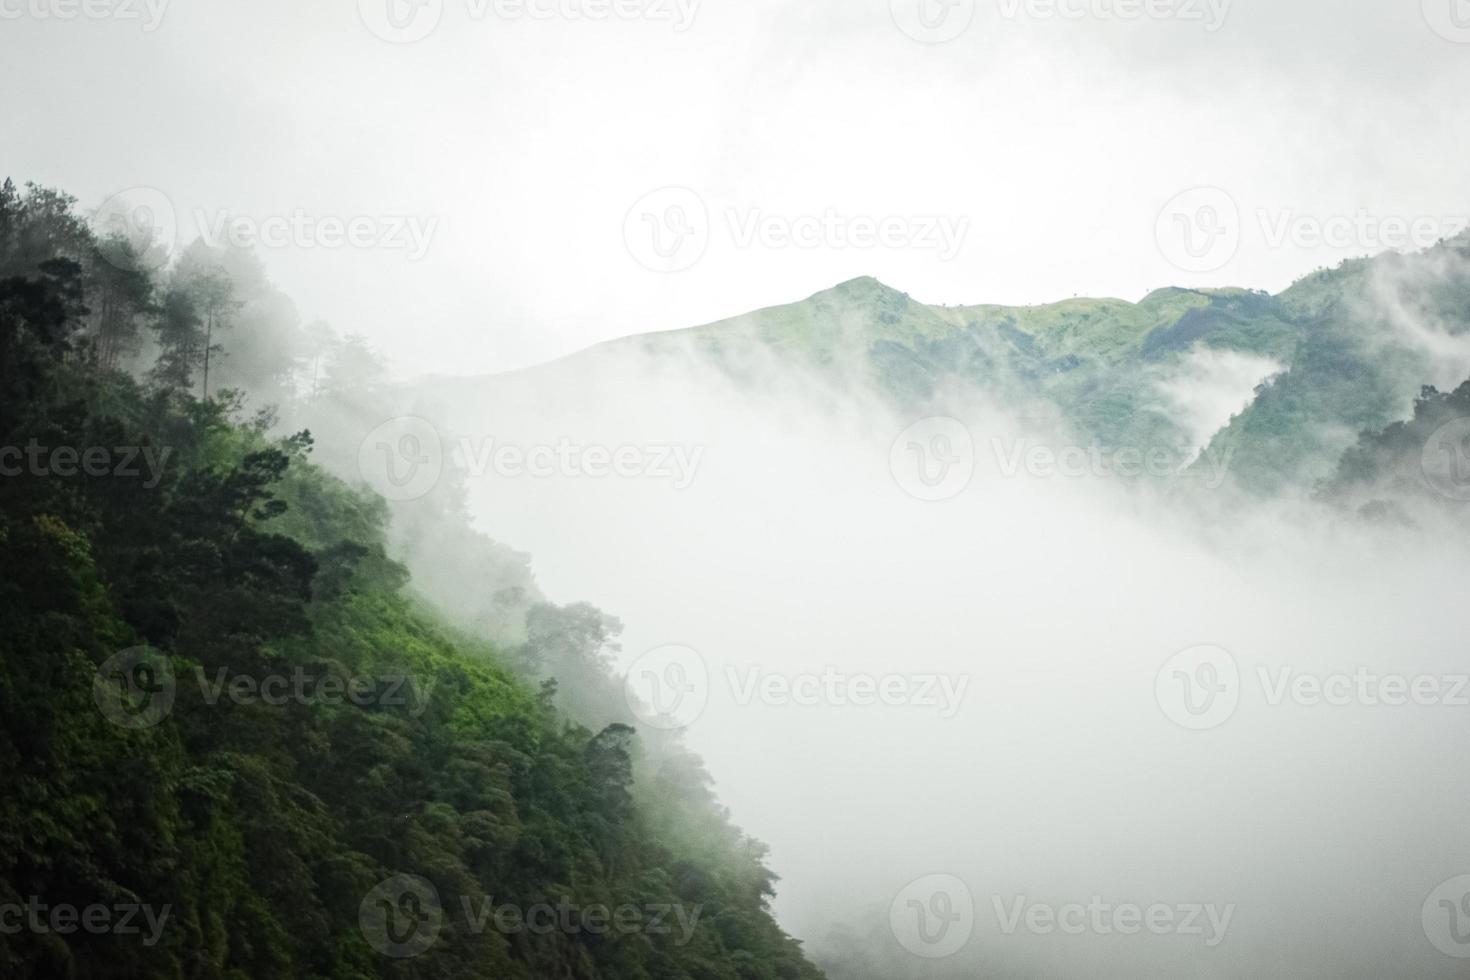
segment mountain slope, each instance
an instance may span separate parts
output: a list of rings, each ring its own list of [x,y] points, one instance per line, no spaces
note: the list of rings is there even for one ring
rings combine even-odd
[[[56,194],[17,195],[7,182],[0,197],[0,743],[7,790],[0,798],[0,974],[19,978],[497,978],[817,980],[820,976],[768,912],[774,884],[761,846],[728,823],[699,761],[666,738],[648,745],[630,724],[587,726],[560,708],[557,679],[621,704],[623,692],[602,658],[615,622],[587,608],[534,607],[536,630],[515,650],[464,632],[411,592],[407,570],[389,557],[388,504],[313,465],[311,435],[271,436],[271,412],[241,423],[234,394],[196,400],[188,373],[147,383],[103,363],[98,341],[123,330],[89,315],[94,307],[144,322],[181,312],[147,273],[128,272],[132,306],[105,291],[120,273]]]
[[[617,366],[636,360],[670,370],[690,356],[713,364],[755,392],[773,364],[824,378],[839,392],[875,387],[906,412],[943,412],[945,395],[957,386],[974,386],[1016,407],[1050,405],[1080,440],[1109,447],[1193,447],[1230,459],[1236,484],[1257,493],[1306,492],[1328,475],[1359,433],[1407,417],[1423,384],[1452,387],[1470,371],[1470,237],[1464,236],[1417,255],[1385,254],[1309,275],[1278,296],[1242,289],[1159,289],[1136,303],[1113,299],[1077,299],[1029,307],[926,305],[869,277],[852,280],[802,300],[687,329],[626,337],[529,371],[478,379],[438,379],[419,390],[427,400],[461,405],[488,389],[536,387],[548,372],[575,374],[588,385],[617,375]],[[1199,375],[1221,357],[1234,358],[1262,384],[1233,393],[1202,430],[1187,419],[1178,395],[1209,381]]]

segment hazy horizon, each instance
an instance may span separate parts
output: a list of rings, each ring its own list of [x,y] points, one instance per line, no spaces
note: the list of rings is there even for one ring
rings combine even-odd
[[[130,187],[161,190],[178,216],[180,244],[229,213],[261,226],[275,219],[374,219],[364,247],[323,247],[309,234],[261,249],[271,274],[310,318],[368,336],[401,375],[496,372],[543,362],[616,336],[695,325],[797,298],[865,273],[932,303],[1038,304],[1088,294],[1135,300],[1163,285],[1243,286],[1276,292],[1310,269],[1384,248],[1379,231],[1350,228],[1331,245],[1311,244],[1333,220],[1424,221],[1426,230],[1461,225],[1470,205],[1445,162],[1465,158],[1470,136],[1441,106],[1470,79],[1448,6],[1317,0],[1160,0],[1163,16],[1111,15],[1102,0],[956,0],[942,34],[922,35],[903,4],[639,0],[628,15],[589,20],[580,9],[486,0],[396,0],[409,33],[388,31],[389,0],[324,5],[128,2],[115,17],[59,19],[10,0],[0,38],[7,66],[20,77],[62,60],[70,70],[44,85],[0,93],[0,131],[24,136],[4,148],[8,174],[66,188],[91,207]],[[693,189],[709,213],[705,254],[678,272],[652,271],[630,251],[624,228],[631,210],[662,187]],[[1160,250],[1155,224],[1179,194],[1201,186],[1223,188],[1240,213],[1238,249],[1209,272],[1180,267]],[[850,223],[889,218],[966,222],[957,243],[912,227],[871,248],[849,244]],[[816,248],[785,243],[784,230],[830,211],[845,224]],[[418,237],[385,226],[392,218],[418,221]],[[775,234],[752,234],[752,222],[770,220]]]

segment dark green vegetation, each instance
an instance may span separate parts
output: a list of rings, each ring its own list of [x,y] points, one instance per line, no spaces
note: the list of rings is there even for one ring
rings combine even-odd
[[[167,916],[153,944],[142,933],[40,932],[0,918],[0,973],[7,977],[333,977],[798,978],[819,976],[766,912],[773,882],[760,846],[729,826],[698,761],[667,740],[651,746],[616,715],[627,712],[604,657],[618,624],[592,608],[537,605],[532,584],[496,589],[442,617],[408,591],[408,570],[389,556],[388,506],[311,463],[311,436],[279,437],[270,411],[239,422],[240,396],[223,386],[247,375],[258,390],[305,374],[308,393],[347,406],[371,386],[377,367],[361,342],[333,340],[327,355],[291,346],[309,336],[245,263],[196,248],[158,274],[125,238],[97,240],[61,194],[0,190],[0,447],[46,450],[0,479],[0,905],[144,905]],[[443,929],[423,955],[397,960],[374,950],[358,916],[375,885],[397,873],[427,878],[443,903]],[[472,928],[468,907],[570,907],[573,924],[593,909],[637,908],[641,924],[620,930]],[[464,577],[521,560],[470,535],[449,505],[418,529],[428,541],[457,538]],[[271,704],[259,697],[210,697],[215,683],[284,676],[305,694]],[[522,620],[518,648],[495,647],[462,626],[501,614]],[[117,652],[148,645],[153,672],[101,673]],[[173,704],[154,725],[118,724],[157,702],[172,673]],[[376,681],[375,696],[343,700],[346,680]],[[408,677],[397,698],[380,686]]]

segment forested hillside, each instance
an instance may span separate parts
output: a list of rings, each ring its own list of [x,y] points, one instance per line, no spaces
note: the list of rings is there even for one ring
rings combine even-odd
[[[0,813],[0,974],[20,978],[518,977],[775,979],[819,976],[766,910],[774,884],[760,846],[729,825],[700,763],[667,738],[650,747],[629,723],[605,655],[618,624],[593,608],[540,605],[521,558],[471,535],[448,506],[419,529],[426,541],[457,539],[502,578],[477,599],[472,566],[457,610],[427,604],[393,554],[388,504],[316,466],[312,434],[282,435],[262,393],[304,400],[361,397],[378,367],[363,343],[304,326],[249,262],[196,247],[170,263],[125,236],[94,235],[64,194],[6,183],[0,197],[0,764],[6,775]],[[498,611],[517,620],[514,649],[471,627]],[[97,911],[116,927],[50,915],[58,907]],[[525,579],[502,595],[505,573]]]

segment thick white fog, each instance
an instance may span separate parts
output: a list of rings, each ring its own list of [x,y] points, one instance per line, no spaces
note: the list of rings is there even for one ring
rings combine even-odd
[[[1462,111],[1470,69],[1470,0],[342,0],[329,4],[259,0],[0,0],[2,177],[65,188],[85,211],[144,200],[157,255],[177,257],[191,244],[251,247],[272,284],[267,332],[231,328],[226,340],[272,347],[286,366],[249,408],[284,395],[283,418],[312,415],[322,465],[350,478],[360,424],[421,415],[464,470],[476,529],[532,558],[536,583],[552,603],[591,602],[625,623],[618,665],[649,730],[673,729],[704,759],[735,824],[769,845],[779,921],[836,980],[997,977],[1455,976],[1470,973],[1470,663],[1465,647],[1470,548],[1457,530],[1366,524],[1310,499],[1311,465],[1283,478],[1300,496],[1266,502],[1234,489],[1229,451],[1210,441],[1329,315],[1287,313],[1293,332],[1245,323],[1242,349],[1142,358],[1154,409],[1187,432],[1186,444],[1095,450],[1067,433],[1061,408],[951,389],[913,413],[835,367],[820,380],[778,360],[740,365],[741,382],[689,352],[645,356],[616,338],[707,323],[867,274],[933,303],[1040,304],[1083,295],[1140,299],[1165,286],[1282,290],[1314,268],[1431,246],[1470,224],[1460,163],[1470,152]],[[1369,295],[1322,299],[1383,344],[1385,382],[1363,387],[1375,413],[1408,415],[1418,383],[1450,389],[1470,377],[1461,283],[1443,256],[1379,268]],[[1065,372],[1169,305],[1132,319],[1069,320],[1035,370]],[[414,588],[491,595],[502,582],[433,553],[443,540],[413,542]],[[1358,435],[1336,403],[1280,437],[1332,458]],[[933,305],[906,354],[943,359],[952,309]],[[328,323],[348,343],[341,387],[320,387]],[[866,361],[873,337],[843,342],[789,347]],[[762,322],[776,333],[810,326],[796,314]],[[893,225],[896,235],[862,242],[852,228]]]
[[[126,188],[151,188],[167,199],[179,245],[217,234],[226,217],[257,227],[299,218],[310,231],[262,244],[273,276],[311,318],[368,336],[401,378],[429,371],[483,373],[536,363],[614,336],[709,321],[866,273],[935,301],[1047,302],[1077,294],[1139,298],[1157,286],[1230,284],[1278,290],[1309,268],[1396,246],[1377,229],[1386,218],[1453,233],[1469,216],[1456,166],[1470,148],[1470,134],[1458,114],[1470,67],[1450,18],[1459,0],[996,0],[912,1],[632,0],[640,16],[589,18],[575,0],[140,1],[5,0],[0,6],[0,60],[16,79],[48,78],[0,90],[7,174],[68,188],[90,209]],[[799,247],[742,235],[752,215],[787,223],[831,212],[849,220],[938,215],[967,225],[957,256],[925,247]],[[645,195],[671,185],[695,190],[709,210],[709,247],[700,261],[671,276],[641,266],[623,238],[624,217]],[[1177,266],[1155,245],[1155,221],[1177,194],[1203,185],[1223,190],[1239,213],[1238,247],[1207,272]],[[924,44],[899,29],[905,9],[947,14],[963,32],[944,44]],[[360,219],[369,221],[368,246],[326,244],[310,229]],[[416,40],[382,38],[384,16],[433,28]],[[403,221],[418,222],[424,242],[397,233]],[[1322,232],[1345,220],[1355,226],[1345,239]]]
[[[533,555],[540,583],[554,601],[590,600],[626,621],[622,659],[635,684],[673,682],[692,689],[669,715],[708,764],[737,823],[772,846],[780,919],[838,977],[1103,976],[1451,976],[1462,968],[1425,938],[1461,926],[1461,910],[1425,902],[1439,883],[1470,870],[1460,747],[1470,735],[1462,622],[1468,573],[1463,546],[1439,536],[1356,528],[1308,504],[1244,505],[1206,478],[1179,502],[1125,489],[1052,434],[974,395],[948,394],[941,423],[894,416],[860,389],[838,393],[764,365],[764,390],[753,396],[691,359],[652,365],[602,352],[524,375],[442,386],[436,393],[449,438],[479,449],[470,500],[482,530]],[[617,475],[582,477],[576,462],[520,474],[505,450],[641,447]],[[1271,365],[1199,365],[1234,410]]]

